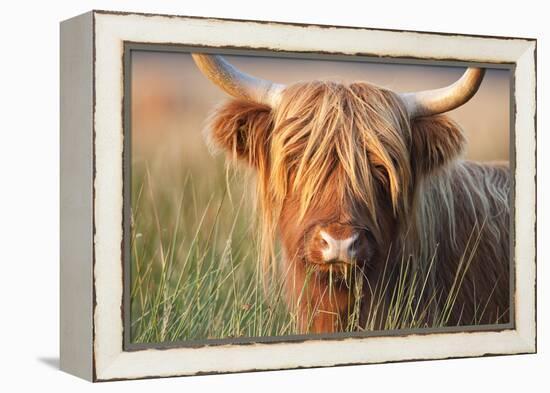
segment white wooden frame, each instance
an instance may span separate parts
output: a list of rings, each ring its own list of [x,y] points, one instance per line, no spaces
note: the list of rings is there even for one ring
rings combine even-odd
[[[293,25],[289,24],[136,14],[127,14],[93,11],[62,23],[61,30],[61,305],[61,369],[92,381],[198,374],[387,362],[408,360],[524,353],[536,352],[536,262],[535,247],[536,203],[536,40],[379,30],[359,28]],[[514,86],[515,112],[515,249],[515,283],[513,328],[500,331],[438,333],[401,336],[356,337],[333,340],[310,340],[300,343],[288,342],[246,345],[232,344],[194,348],[149,349],[125,351],[123,344],[123,318],[121,314],[123,287],[122,251],[123,237],[123,55],[125,42],[172,44],[202,47],[261,48],[272,50],[311,53],[316,52],[408,58],[515,64]]]

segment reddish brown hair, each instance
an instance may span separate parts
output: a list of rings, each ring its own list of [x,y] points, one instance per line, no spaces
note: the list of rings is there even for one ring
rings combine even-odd
[[[297,226],[313,207],[320,208],[320,198],[327,196],[332,206],[345,205],[350,199],[363,205],[370,230],[385,259],[393,243],[393,259],[398,260],[405,254],[417,255],[419,261],[430,261],[435,253],[441,261],[431,274],[434,288],[439,283],[450,286],[458,264],[469,246],[472,233],[476,236],[476,255],[465,284],[463,305],[476,296],[490,303],[492,319],[499,312],[506,313],[508,301],[507,251],[509,206],[508,202],[509,182],[506,169],[463,162],[460,158],[465,146],[465,138],[459,126],[446,116],[433,116],[411,120],[398,96],[390,91],[362,82],[348,84],[315,81],[291,85],[284,90],[276,108],[240,100],[231,100],[216,110],[210,119],[209,136],[214,145],[223,149],[234,159],[255,168],[257,176],[257,195],[261,214],[263,267],[273,268],[274,245],[278,226],[287,221]],[[317,329],[323,331],[337,329],[331,318],[320,321]],[[328,307],[321,284],[314,284],[314,290],[319,302]],[[341,314],[345,300],[336,300],[335,312]],[[286,250],[287,260],[294,259],[294,250]],[[492,291],[485,288],[495,282],[498,287]],[[289,231],[282,238],[300,235]],[[303,276],[293,264],[294,275]],[[466,312],[474,313],[467,304]]]

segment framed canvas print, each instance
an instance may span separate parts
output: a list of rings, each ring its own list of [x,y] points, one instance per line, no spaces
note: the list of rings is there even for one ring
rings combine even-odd
[[[494,355],[536,352],[536,266],[535,243],[536,207],[536,43],[534,39],[482,36],[93,11],[61,23],[61,369],[89,380],[98,381]]]

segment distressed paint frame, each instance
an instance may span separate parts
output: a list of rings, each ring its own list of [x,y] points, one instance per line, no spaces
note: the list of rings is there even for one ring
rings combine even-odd
[[[62,178],[62,201],[77,199],[84,190],[69,187],[79,175],[92,186],[91,205],[69,216],[62,216],[62,227],[82,219],[94,233],[86,234],[86,224],[76,236],[87,245],[84,249],[75,249],[62,234],[61,250],[73,250],[72,254],[62,257],[61,287],[67,289],[69,280],[75,275],[87,285],[72,290],[73,302],[63,301],[67,294],[62,292],[61,339],[61,366],[67,371],[94,381],[327,366],[536,352],[536,257],[535,253],[536,209],[536,39],[488,37],[265,22],[228,20],[164,15],[129,14],[99,11],[92,12],[63,23],[66,27],[72,24],[82,35],[62,31],[62,60],[80,55],[78,42],[91,40],[91,47],[75,70],[83,70],[85,77],[80,80],[82,90],[62,83],[62,96],[76,98],[83,92],[90,95],[92,101],[68,100],[62,107],[62,117],[73,110],[90,111],[92,120],[74,118],[68,123],[62,123],[62,143],[74,130],[91,145],[80,157],[67,157],[61,162],[62,169],[71,167],[78,161],[91,163],[91,167],[81,167],[73,177]],[[515,135],[516,170],[514,199],[515,207],[515,317],[513,328],[499,331],[452,332],[395,336],[347,337],[328,340],[312,339],[302,342],[255,343],[179,348],[125,350],[123,336],[123,192],[124,142],[123,134],[124,60],[125,43],[141,43],[227,49],[255,49],[313,54],[318,53],[437,61],[463,61],[494,64],[503,63],[514,65]],[[63,273],[80,251],[84,255],[71,277]],[[74,333],[69,341],[62,333],[72,329]],[[76,325],[80,317],[93,323]]]

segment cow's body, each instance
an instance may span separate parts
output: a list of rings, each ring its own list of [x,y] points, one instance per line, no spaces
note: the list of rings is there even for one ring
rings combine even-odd
[[[457,161],[448,168],[427,178],[417,191],[412,221],[402,226],[391,249],[387,251],[388,258],[387,266],[380,262],[379,269],[393,269],[394,274],[388,274],[388,288],[394,288],[398,286],[400,268],[408,261],[411,269],[416,269],[421,279],[426,280],[420,309],[427,309],[432,314],[425,319],[432,321],[438,320],[445,325],[467,325],[505,323],[509,320],[510,285],[509,274],[510,237],[509,229],[510,207],[509,199],[511,187],[508,164],[484,164],[468,161]],[[367,299],[362,305],[362,325],[371,328],[383,328],[380,319],[372,318],[372,303]],[[382,273],[374,272],[374,281]],[[447,299],[453,299],[454,304],[446,304]],[[429,299],[435,293],[437,298]],[[428,307],[427,302],[431,300],[432,304]]]
[[[430,255],[435,256],[430,285],[441,288],[445,299],[454,282],[453,272],[463,272],[464,278],[458,291],[456,301],[449,319],[449,324],[482,324],[508,321],[510,296],[510,278],[509,274],[510,236],[509,230],[511,181],[508,164],[484,164],[468,161],[457,161],[441,174],[427,179],[419,191],[423,196],[417,212],[418,232],[423,239],[412,245],[412,249],[418,248],[418,244],[429,245],[437,245],[437,250],[432,246],[418,253],[420,261],[430,261]]]
[[[319,81],[299,83],[285,87],[243,76],[222,59],[205,55],[193,55],[197,64],[206,75],[230,94],[237,97],[219,108],[212,114],[209,136],[213,144],[256,170],[262,233],[262,253],[265,266],[273,266],[274,242],[279,238],[285,255],[280,272],[283,276],[289,308],[297,317],[300,331],[321,333],[355,329],[382,329],[394,326],[387,322],[399,317],[391,307],[396,291],[402,293],[411,282],[402,280],[402,266],[408,266],[422,284],[411,292],[428,325],[493,323],[507,321],[509,317],[509,210],[510,176],[506,166],[465,162],[461,158],[466,142],[461,130],[449,117],[437,115],[459,106],[474,94],[484,74],[480,69],[469,69],[459,81],[447,89],[402,95],[362,82],[347,84]],[[376,287],[381,285],[383,289],[376,298]]]

